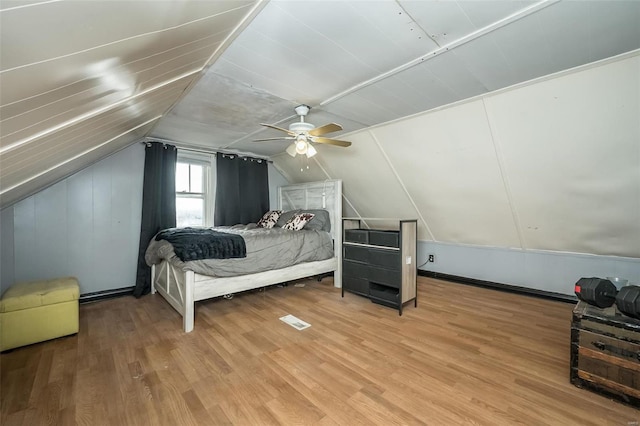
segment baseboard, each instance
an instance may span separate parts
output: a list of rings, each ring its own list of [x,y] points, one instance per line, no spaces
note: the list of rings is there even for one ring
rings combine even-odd
[[[471,278],[452,275],[418,269],[418,275],[433,278],[469,285],[509,292],[535,297],[575,304],[579,300],[574,296],[568,295],[540,290],[517,286],[487,281]]]
[[[107,290],[96,292],[81,294],[79,299],[79,303],[88,303],[106,299],[124,296],[131,295],[133,294],[134,287],[126,287],[124,288]]]

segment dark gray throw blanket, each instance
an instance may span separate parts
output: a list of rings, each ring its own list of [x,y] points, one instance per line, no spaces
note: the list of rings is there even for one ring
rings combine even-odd
[[[204,259],[218,259],[241,258],[246,257],[246,246],[243,237],[239,235],[215,231],[210,229],[196,228],[188,228],[173,228],[164,230],[158,233],[155,238],[156,241],[165,240],[171,243],[174,249],[175,254],[183,261],[199,260]]]

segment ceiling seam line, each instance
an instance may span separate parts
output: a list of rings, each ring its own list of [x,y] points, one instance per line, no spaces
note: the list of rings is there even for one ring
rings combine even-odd
[[[424,218],[421,212],[418,208],[410,194],[386,153],[383,148],[379,141],[373,132],[369,131],[368,132],[376,144],[396,178],[418,215],[420,219],[424,225],[427,231],[433,242],[438,242],[431,230],[427,222]]]
[[[482,99],[492,97],[510,91],[529,86],[563,76],[595,68],[611,63],[616,62],[637,56],[640,56],[640,48],[626,52],[585,64],[575,66],[568,69],[562,70],[521,82],[515,83],[505,87],[493,90],[492,92],[478,94],[471,97],[455,101],[411,114],[380,123],[371,125],[367,128],[372,130],[419,116],[426,114],[451,108],[455,106],[471,103]],[[342,135],[346,137],[360,130],[355,130]]]
[[[39,121],[33,121],[30,125],[6,134],[4,136],[5,138],[20,132],[23,132],[30,129],[30,128],[46,122],[65,114],[71,110],[66,110],[50,116],[49,117]],[[19,117],[30,114],[41,109],[48,108],[52,107],[58,101],[54,101],[43,105],[13,116],[6,118],[6,120],[10,120]],[[71,95],[60,99],[64,101],[76,95]],[[85,90],[76,94],[82,94],[90,90]],[[5,120],[0,119],[0,124]],[[3,152],[0,148],[0,153]]]
[[[200,71],[196,70],[181,75],[169,80],[149,88],[132,96],[128,97],[104,107],[102,107],[68,120],[61,124],[44,130],[31,136],[8,145],[4,147],[0,148],[0,154],[4,154],[46,136],[50,134],[100,115],[142,96],[149,94],[156,90],[174,83],[180,80],[188,77]]]
[[[78,84],[92,80],[95,77],[91,76],[91,77],[82,78],[43,92],[3,104],[0,108],[4,108],[23,102],[29,101],[37,98],[72,86]],[[116,69],[121,68],[125,68],[137,62],[140,62],[166,53],[172,50],[188,45],[188,43],[182,45],[154,54],[142,57],[139,59],[125,63],[121,63]],[[136,75],[152,70],[157,67],[173,60],[172,58],[158,63],[155,65],[147,66],[146,68],[142,68],[135,72]],[[76,96],[73,94],[60,98],[63,100]],[[42,105],[44,106],[48,106],[58,102],[58,100]],[[193,53],[193,51],[189,52],[189,53],[177,56],[174,59]],[[89,89],[78,92],[78,94],[83,93]],[[32,111],[41,107],[38,107],[28,111]],[[195,63],[200,61],[191,61]],[[195,49],[200,50],[205,48]],[[8,118],[10,118],[17,116],[16,115]]]
[[[312,31],[324,39],[344,52],[350,55],[355,60],[359,62],[366,67],[374,69],[375,68],[368,65],[368,64],[360,59],[360,57],[353,53],[348,49],[341,44],[333,40],[333,38],[326,35],[322,32],[313,28],[303,21],[297,18],[287,11],[283,9],[278,6],[281,10],[292,18],[296,20],[310,31]]]
[[[146,33],[128,37],[89,48],[58,56],[40,61],[30,63],[16,66],[15,67],[0,71],[0,74],[21,69],[22,68],[28,67],[66,58],[100,49],[123,42],[137,39],[143,37],[160,34],[166,32],[172,31],[186,26],[218,16],[220,13],[211,15],[188,22],[159,30],[146,32]],[[223,12],[223,14],[243,8],[246,6],[242,6],[230,11]]]
[[[7,192],[15,189],[58,168],[89,153],[110,143],[117,139],[138,129],[156,120],[160,119],[163,115],[158,115],[138,125],[133,128],[123,132],[108,140],[87,150],[51,167],[16,184],[11,186],[11,187],[0,190],[0,195],[4,194]]]
[[[527,250],[524,237],[522,233],[521,223],[514,202],[504,161],[500,144],[496,136],[496,132],[493,126],[487,107],[485,98],[482,98],[481,100],[491,139],[498,167],[509,206],[516,230],[521,249],[525,251]]]
[[[60,0],[48,0],[50,1],[45,1],[37,3],[34,3],[17,6],[12,7],[0,10],[0,14],[3,13],[30,7],[39,6],[50,3],[56,3],[62,1]]]
[[[222,149],[209,149],[201,147],[193,147],[170,139],[160,138],[146,135],[140,143],[145,144],[145,145],[151,142],[155,142],[172,145],[176,147],[179,150],[194,152],[212,155],[220,154],[229,155],[246,156],[251,157],[265,161],[270,164],[274,162],[262,155],[255,154],[250,152],[226,152]]]
[[[218,60],[230,45],[264,8],[269,0],[258,0],[258,2],[242,20],[227,36],[219,45],[217,49],[211,54],[200,69],[200,74],[195,76],[176,99],[174,103],[165,110],[164,115],[170,114],[181,101],[188,94],[211,67],[214,62]],[[145,136],[150,135],[155,129],[158,123],[155,123]]]
[[[331,103],[358,90],[385,79],[426,61],[445,53],[503,27],[511,23],[524,18],[545,8],[557,3],[562,0],[543,0],[537,3],[512,14],[498,21],[486,26],[452,42],[401,65],[363,82],[349,88],[321,102],[321,106]]]
[[[395,0],[395,2],[405,15],[409,17],[411,20],[416,26],[418,28],[422,31],[427,38],[428,39],[432,41],[438,48],[442,47],[438,41],[434,38],[429,35],[429,32],[420,25],[417,20],[416,21],[408,11],[404,8],[400,2],[400,0]]]

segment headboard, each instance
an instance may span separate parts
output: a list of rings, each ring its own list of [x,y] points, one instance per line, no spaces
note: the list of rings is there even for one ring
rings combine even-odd
[[[342,233],[342,180],[327,180],[326,181],[314,182],[290,185],[280,187],[278,193],[279,198],[278,203],[279,209],[285,210],[302,209],[326,209],[329,213],[331,224],[331,233],[334,241],[341,241]]]

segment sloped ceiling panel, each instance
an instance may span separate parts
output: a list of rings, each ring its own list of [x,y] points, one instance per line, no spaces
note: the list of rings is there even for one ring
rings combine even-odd
[[[487,105],[496,141],[504,159],[504,168],[513,199],[513,205],[521,224],[521,230],[525,246],[529,248],[623,256],[640,257],[640,56],[636,55],[628,59],[553,79],[487,98]]]
[[[313,107],[308,121],[322,123],[315,113],[331,114],[345,130],[335,136],[418,113],[554,72],[631,50],[640,47],[640,3],[636,2],[502,1],[397,2],[325,1],[276,1],[270,2],[208,71],[208,84],[200,84],[194,89],[206,93],[207,97],[186,97],[180,104],[181,112],[210,108],[210,100],[224,97],[232,113],[251,96],[270,96],[274,119],[270,123],[289,123],[296,119],[285,106],[306,103]],[[164,120],[152,136],[174,137],[173,126],[185,131],[185,143],[272,156],[286,149],[286,143],[265,143],[257,149],[252,139],[272,136],[272,131],[255,126],[267,115],[259,101],[259,108],[241,110],[242,119],[231,123],[226,113],[208,122],[198,122],[190,132],[186,131],[188,117],[179,111]],[[212,142],[210,134],[220,134]]]
[[[39,191],[43,188],[55,183],[120,150],[140,140],[149,132],[155,121],[152,121],[147,124],[132,130],[126,134],[95,147],[76,156],[68,158],[62,164],[58,164],[51,168],[43,170],[36,174],[30,175],[28,180],[15,187],[9,187],[1,193],[2,203],[8,205],[12,204]]]
[[[214,25],[218,33],[228,33],[246,13],[246,8],[254,2],[246,0],[232,1],[196,2],[174,2],[168,1],[158,2],[151,7],[149,2],[132,1],[120,2],[115,8],[113,2],[104,1],[40,2],[32,7],[10,8],[13,2],[4,0],[2,24],[6,32],[18,38],[19,42],[6,45],[2,53],[3,68],[8,69],[96,49],[112,43],[120,43],[127,40],[139,38],[150,48],[147,52],[154,53],[154,39],[148,36],[156,34],[163,36],[167,29],[176,30],[194,25],[200,26],[200,32],[171,32],[176,45],[187,43],[209,36],[212,32],[205,27]],[[226,14],[239,14],[234,20],[221,21],[219,17]],[[165,51],[167,46],[156,46]],[[120,50],[121,55],[127,50]]]
[[[210,4],[214,15],[188,23],[183,15],[168,15],[170,28],[159,26],[147,28],[139,22],[148,22],[147,15],[154,12],[169,13],[165,10],[148,7],[147,2],[120,2],[125,9],[110,7],[111,2],[72,2],[73,7],[100,9],[100,5],[111,11],[104,16],[96,15],[87,25],[106,25],[114,31],[94,27],[90,32],[84,29],[82,36],[60,31],[60,27],[78,28],[73,21],[68,23],[60,22],[60,18],[66,17],[67,2],[55,2],[37,7],[54,9],[30,14],[23,18],[14,15],[24,11],[30,12],[30,8],[6,11],[1,14],[3,31],[22,43],[3,44],[1,56],[3,71],[0,75],[3,89],[0,98],[3,106],[35,96],[43,96],[43,105],[56,99],[71,96],[75,86],[78,92],[83,92],[94,86],[112,85],[111,90],[128,90],[130,94],[143,90],[159,82],[153,79],[161,76],[163,82],[185,73],[184,67],[191,71],[202,68],[206,61],[238,22],[247,12],[245,4],[239,2],[232,12],[217,14],[222,10],[218,2],[189,2],[184,5]],[[34,17],[48,18],[52,15],[59,19],[48,19],[48,24],[35,30],[24,23]],[[39,58],[32,53],[50,46],[55,53],[56,47],[63,46],[64,50],[55,55],[44,51]],[[120,20],[124,16],[133,17],[135,22],[129,22],[130,27],[124,26]],[[85,42],[76,47],[72,41],[79,39]],[[176,5],[172,2],[158,2],[159,5]],[[62,94],[49,93],[53,90],[64,90]],[[159,17],[154,22],[165,23]],[[128,10],[129,6],[138,10]],[[184,19],[177,21],[178,16]]]
[[[415,26],[415,33],[411,27],[412,22],[396,2],[330,2],[305,1],[301,2],[271,2],[224,54],[222,60],[212,68],[217,73],[242,80],[286,99],[298,99],[311,105],[315,105],[345,89],[412,59],[437,46],[426,37],[418,37],[419,28]],[[330,11],[330,19],[317,19]]]
[[[407,2],[404,7],[439,45],[431,54],[426,50],[412,65],[386,76],[373,85],[355,87],[344,95],[322,105],[327,111],[366,123],[389,121],[542,76],[640,48],[640,2],[549,2],[530,11],[526,9],[512,10],[513,6],[523,7],[522,3],[513,3],[509,7],[493,2],[480,2],[485,6],[496,6],[481,13],[472,2]],[[401,96],[407,92],[424,95],[416,101],[414,96]],[[484,32],[480,30],[492,19],[496,19]],[[518,18],[506,19],[513,10]],[[445,47],[451,42],[452,48]],[[368,121],[363,116],[372,117]]]
[[[29,194],[27,182],[46,182],[47,175],[72,160],[76,167],[84,163],[78,158],[87,154],[86,166],[95,160],[89,153],[99,149],[105,156],[109,151],[101,148],[106,144],[116,151],[128,133],[142,137],[150,131],[154,122],[167,112],[198,77],[204,68],[243,21],[257,11],[255,0],[203,2],[195,1],[66,2],[3,2],[0,17],[2,37],[0,84],[0,162],[2,166],[0,188],[3,206],[19,197],[18,186],[25,186],[23,197]],[[54,182],[57,172],[50,174]]]
[[[112,142],[125,140],[124,136],[130,132],[139,135],[138,128],[149,124],[159,119],[164,111],[172,104],[189,83],[191,79],[182,79],[169,85],[162,91],[148,93],[101,114],[76,122],[56,131],[49,132],[42,136],[5,148],[0,159],[0,176],[2,197],[31,180],[36,176],[42,181],[48,172],[66,163],[69,159],[81,156]]]
[[[334,101],[324,107],[327,111],[346,116],[371,125],[377,123],[390,121],[486,92],[486,88],[474,75],[470,73],[453,52],[447,52],[419,65],[407,69],[384,79],[374,85],[367,86]]]
[[[451,108],[424,114],[408,120],[403,120],[379,127],[371,131],[379,141],[392,166],[417,207],[423,219],[430,229],[436,241],[521,248],[509,201],[503,182],[500,165],[496,154],[482,101],[478,100]],[[403,211],[398,209],[394,214],[399,215]]]
[[[236,140],[244,138],[261,130],[259,123],[273,123],[281,117],[292,114],[295,103],[276,97],[264,91],[250,88],[235,80],[210,72],[201,78],[194,88],[184,98],[162,121],[153,132],[154,137],[179,141],[186,145],[212,149],[227,148]],[[260,146],[256,144],[248,151],[260,153]],[[213,120],[217,123],[214,129],[210,124]],[[275,142],[281,147],[282,142]]]
[[[274,2],[269,3],[212,68],[209,72],[243,83],[248,94],[258,89],[278,98],[291,100],[291,109],[281,114],[280,121],[292,121],[292,107],[303,102],[314,107],[308,119],[314,123],[326,122],[317,114],[324,111],[338,117],[337,121],[348,132],[389,119],[388,111],[377,120],[364,112],[367,119],[363,121],[360,116],[346,115],[341,111],[333,111],[320,104],[325,100],[367,79],[374,77],[437,47],[396,2]],[[235,149],[255,152],[254,146],[249,139],[230,141]],[[283,151],[283,144],[275,145],[265,154],[271,155]],[[254,117],[247,116],[247,123],[259,123],[260,117],[257,112]],[[255,128],[246,126],[247,133],[252,133]],[[354,110],[362,110],[362,104]],[[262,134],[258,137],[270,137]]]

